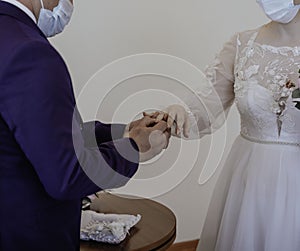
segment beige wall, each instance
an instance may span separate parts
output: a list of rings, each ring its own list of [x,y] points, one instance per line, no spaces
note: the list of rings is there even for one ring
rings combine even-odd
[[[75,1],[75,12],[71,23],[63,34],[51,40],[64,57],[69,67],[77,96],[80,109],[85,119],[93,119],[94,115],[104,121],[116,121],[127,122],[138,112],[146,108],[159,108],[173,102],[184,93],[183,86],[171,77],[190,76],[187,62],[202,70],[213,58],[224,42],[237,31],[254,28],[267,21],[254,0],[205,1],[201,0],[113,0],[107,1],[99,0]],[[134,180],[120,192],[150,197],[163,203],[173,210],[178,220],[178,231],[177,242],[199,238],[211,193],[219,171],[203,185],[199,185],[199,177],[204,165],[206,167],[204,175],[211,173],[219,162],[220,158],[225,156],[239,130],[239,119],[236,109],[233,108],[227,124],[213,138],[207,137],[200,141],[180,141],[174,138],[165,154],[152,163],[142,165]],[[176,57],[159,56],[150,60],[146,57],[138,57],[126,58],[108,66],[99,72],[101,68],[120,58],[141,53],[158,53],[171,55]],[[147,73],[156,73],[134,77],[133,67],[142,68],[136,73]],[[94,111],[95,103],[101,111]],[[92,81],[87,81],[97,72]],[[168,77],[162,75],[168,71]],[[114,86],[122,80],[121,84]]]

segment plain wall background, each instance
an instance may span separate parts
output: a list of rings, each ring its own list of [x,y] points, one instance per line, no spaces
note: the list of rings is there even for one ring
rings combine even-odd
[[[127,56],[144,53],[160,53],[175,56],[187,61],[202,70],[213,60],[216,53],[221,49],[223,44],[236,32],[255,28],[268,21],[261,10],[254,0],[205,1],[201,0],[112,0],[108,1],[100,0],[92,0],[84,1],[74,0],[75,12],[71,22],[63,34],[58,36],[51,40],[64,58],[72,75],[75,92],[78,97],[84,90],[83,88],[91,77],[103,67],[114,61]],[[177,237],[176,242],[198,239],[203,225],[210,197],[219,172],[220,167],[210,180],[201,186],[198,181],[200,174],[205,163],[208,170],[214,170],[220,158],[224,161],[232,143],[239,132],[239,116],[234,106],[230,113],[226,126],[215,134],[213,142],[210,136],[206,137],[199,141],[181,141],[177,139],[172,139],[170,147],[163,156],[151,163],[142,165],[136,176],[137,181],[145,181],[141,183],[133,182],[117,192],[142,195],[161,202],[173,210],[178,220]],[[177,96],[181,96],[181,86],[172,79],[149,75],[128,79],[116,89],[110,91],[103,101],[103,95],[113,79],[106,79],[101,76],[93,79],[92,92],[78,100],[81,112],[85,120],[93,119],[94,109],[94,101],[99,102],[102,96],[102,103],[97,107],[96,118],[108,122],[112,120],[126,123],[133,119],[133,115],[152,104],[151,108],[158,108],[174,101],[171,96],[164,98],[165,91]],[[158,177],[169,170],[170,166],[175,169],[179,167],[175,178],[171,174],[165,182],[170,184],[182,174],[182,178],[170,190],[151,182],[151,178]],[[126,64],[116,65],[113,70],[117,76],[123,71],[129,71]],[[142,90],[157,89],[149,93]],[[227,146],[219,148],[225,141]],[[181,160],[173,162],[180,155]],[[196,160],[195,165],[190,159]],[[180,72],[180,66],[176,71]]]

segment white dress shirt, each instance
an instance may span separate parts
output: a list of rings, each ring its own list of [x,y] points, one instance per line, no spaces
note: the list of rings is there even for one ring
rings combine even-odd
[[[37,21],[33,13],[24,5],[18,1],[16,0],[3,0],[1,1],[7,2],[14,5],[20,9],[24,12],[36,23],[37,23]]]

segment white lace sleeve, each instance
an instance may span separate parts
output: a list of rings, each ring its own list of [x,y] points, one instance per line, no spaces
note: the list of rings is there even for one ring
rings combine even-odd
[[[211,133],[222,126],[234,99],[234,66],[238,39],[236,34],[230,41],[226,43],[220,53],[216,57],[213,63],[206,68],[204,81],[199,85],[192,95],[188,96],[186,103],[188,107],[191,121],[191,127],[190,138],[198,138]]]

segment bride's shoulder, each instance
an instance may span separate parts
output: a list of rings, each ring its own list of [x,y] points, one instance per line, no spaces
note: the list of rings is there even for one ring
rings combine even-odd
[[[251,29],[241,31],[237,32],[236,32],[234,36],[235,36],[239,43],[244,44],[248,42],[248,41],[252,39],[254,40],[264,25],[261,25],[261,26]]]

